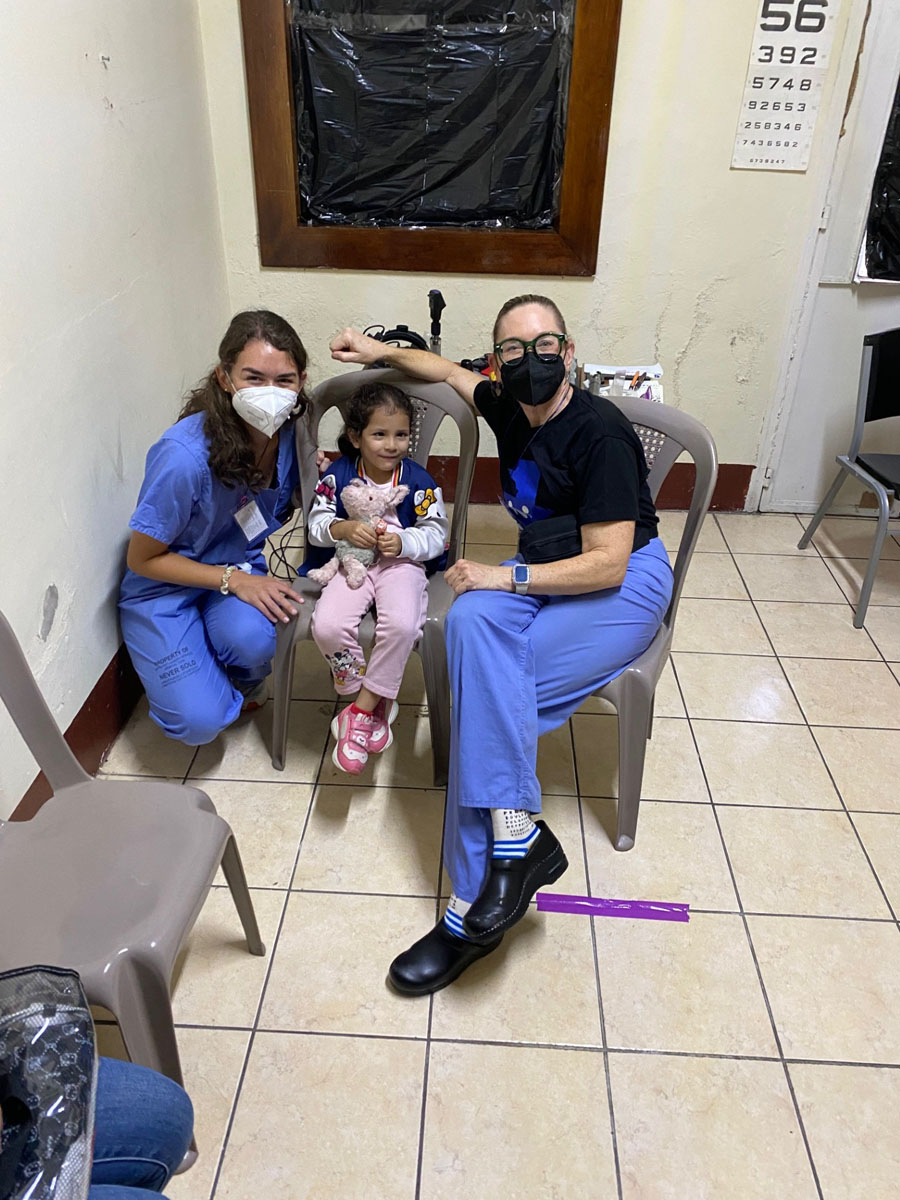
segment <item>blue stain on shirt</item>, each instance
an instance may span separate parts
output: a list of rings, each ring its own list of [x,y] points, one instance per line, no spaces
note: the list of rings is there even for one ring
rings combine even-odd
[[[521,458],[513,469],[508,472],[509,479],[514,491],[510,492],[504,489],[503,500],[506,507],[520,525],[525,526],[536,520],[549,518],[554,515],[552,511],[537,504],[537,492],[541,477],[538,464],[532,460]]]

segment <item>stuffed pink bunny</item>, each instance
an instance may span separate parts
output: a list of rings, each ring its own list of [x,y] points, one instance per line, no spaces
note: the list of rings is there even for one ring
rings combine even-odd
[[[396,506],[407,496],[409,490],[406,484],[387,489],[372,487],[360,479],[351,481],[342,491],[340,498],[350,520],[359,520],[371,525],[381,534],[386,527],[382,517],[387,510]],[[322,567],[308,571],[308,577],[323,587],[343,566],[349,588],[356,589],[361,586],[366,576],[367,567],[375,561],[376,550],[359,548],[344,540],[338,540],[335,555]]]

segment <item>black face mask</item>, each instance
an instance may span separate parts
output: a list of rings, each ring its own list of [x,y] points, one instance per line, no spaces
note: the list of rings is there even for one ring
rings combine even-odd
[[[566,371],[563,357],[559,355],[547,363],[533,353],[526,352],[521,359],[513,363],[502,364],[500,369],[503,392],[512,399],[526,406],[540,406],[552,398],[564,380]]]

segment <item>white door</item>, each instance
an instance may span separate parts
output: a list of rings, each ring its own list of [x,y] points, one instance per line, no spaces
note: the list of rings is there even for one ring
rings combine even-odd
[[[862,339],[867,333],[900,327],[900,283],[852,282],[867,217],[872,184],[900,74],[900,15],[897,0],[873,0],[856,81],[835,159],[821,222],[823,228],[813,232],[811,250],[807,258],[808,286],[798,288],[799,299],[785,349],[781,394],[770,415],[761,455],[761,467],[753,481],[747,506],[769,511],[814,512],[837,472],[834,455],[848,451],[856,407]],[[878,423],[864,441],[866,448],[900,452],[900,419]],[[833,512],[856,512],[864,488],[851,479],[841,490]]]

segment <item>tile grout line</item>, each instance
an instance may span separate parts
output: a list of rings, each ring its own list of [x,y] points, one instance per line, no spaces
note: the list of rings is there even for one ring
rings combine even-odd
[[[621,1170],[608,1051],[608,1046],[599,965],[599,957],[594,919],[589,920],[595,976],[595,983],[599,1017],[604,1068],[609,1114],[609,1127],[618,1200],[623,1200]],[[569,732],[580,829],[583,861],[588,896],[592,896],[592,890],[584,824],[584,813],[582,803],[573,724],[571,716],[567,722]]]
[[[732,864],[714,800],[691,721],[689,712],[688,723],[703,778],[711,799],[713,814],[725,859],[740,912],[740,917],[771,1027],[773,1037],[796,1116],[819,1200],[824,1200],[816,1166],[791,1077],[785,1059],[782,1045],[760,966]],[[676,680],[681,691],[681,685],[675,669]]]

